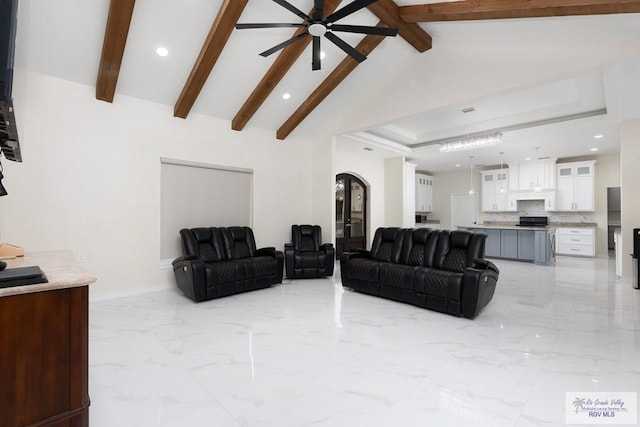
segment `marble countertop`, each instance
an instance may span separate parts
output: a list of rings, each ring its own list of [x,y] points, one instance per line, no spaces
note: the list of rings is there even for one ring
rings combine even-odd
[[[471,226],[461,227],[462,228],[471,228],[494,229],[505,229],[524,230],[528,230],[549,231],[554,230],[558,227],[551,225],[544,227],[536,227],[516,226],[515,223],[503,224],[497,224],[475,224]]]
[[[48,251],[42,252],[26,253],[24,257],[3,260],[7,263],[7,269],[11,268],[33,266],[39,266],[45,274],[49,282],[46,283],[18,286],[7,288],[0,288],[0,297],[53,290],[68,288],[85,286],[95,282],[97,278],[85,271],[83,267],[76,261],[71,251]]]

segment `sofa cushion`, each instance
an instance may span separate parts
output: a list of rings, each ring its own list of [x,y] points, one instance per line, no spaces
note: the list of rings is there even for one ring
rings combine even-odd
[[[414,279],[415,273],[418,267],[407,265],[385,263],[380,265],[379,269],[380,285],[390,287],[408,289],[414,290]]]
[[[486,235],[481,233],[474,233],[463,230],[457,230],[453,231],[442,231],[439,236],[437,249],[434,258],[434,267],[443,269],[444,270],[460,272],[473,265],[473,260],[477,258],[484,258],[484,244]]]
[[[235,227],[222,228],[222,236],[226,254],[228,259],[237,259],[251,257],[255,256],[256,246],[252,230],[248,227]]]
[[[182,238],[183,253],[186,255],[193,255],[205,262],[211,262],[225,259],[225,255],[220,230],[214,227],[210,228],[199,227],[201,228],[183,229],[179,232]]]
[[[394,227],[389,228],[381,228],[377,229],[372,243],[371,256],[374,260],[397,263],[399,262],[401,253],[404,234],[404,230]]]
[[[424,266],[431,267],[433,264],[433,258],[437,247],[439,231],[426,228],[418,229],[405,231],[405,236],[403,240],[403,245],[400,263],[415,266]]]
[[[274,257],[264,256],[256,256],[249,258],[243,259],[240,261],[245,268],[246,274],[246,278],[249,279],[268,276],[273,276],[277,275],[277,262]]]
[[[379,279],[379,268],[382,263],[368,258],[354,258],[349,261],[349,268],[342,273],[349,279],[354,279],[362,281],[378,283]]]
[[[458,301],[461,299],[461,292],[464,273],[430,268],[419,268],[415,273],[414,287],[415,291],[421,293],[450,299]]]
[[[317,268],[321,269],[325,267],[326,261],[326,253],[322,252],[294,252],[294,265],[296,269]]]
[[[207,286],[218,285],[224,283],[230,283],[244,280],[246,275],[246,270],[243,265],[235,261],[218,261],[220,262],[209,263],[205,264],[205,274]]]
[[[297,251],[306,251],[315,252],[319,251],[322,239],[320,226],[314,225],[292,225],[292,243]]]

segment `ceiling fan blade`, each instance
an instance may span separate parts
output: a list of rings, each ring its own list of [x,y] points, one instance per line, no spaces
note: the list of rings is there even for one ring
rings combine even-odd
[[[312,62],[312,70],[320,70],[321,68],[321,56],[320,37],[315,36],[313,37]]]
[[[315,0],[314,3],[313,20],[320,21],[323,19],[324,15],[324,0]]]
[[[304,20],[309,21],[311,21],[311,18],[303,12],[285,0],[272,0],[276,3],[280,5],[298,16]]]
[[[345,25],[333,24],[328,28],[332,31],[344,32],[364,34],[378,35],[385,36],[396,36],[398,32],[398,28],[375,27],[371,26]]]
[[[328,31],[324,36],[345,52],[354,59],[360,63],[361,62],[367,59],[364,55],[348,44],[343,40],[332,33]]]
[[[334,13],[330,15],[325,19],[325,23],[332,23],[349,15],[371,4],[376,2],[378,0],[355,0],[355,1],[338,10]]]
[[[309,35],[308,33],[304,32],[273,47],[259,54],[262,55],[260,56],[266,57],[284,48],[285,47],[298,41]]]
[[[300,27],[304,27],[306,24],[288,23],[240,23],[235,25],[235,29],[253,29],[276,28],[281,28]]]

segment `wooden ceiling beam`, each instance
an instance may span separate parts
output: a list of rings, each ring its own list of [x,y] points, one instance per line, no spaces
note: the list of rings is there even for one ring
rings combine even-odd
[[[312,38],[308,37],[283,49],[274,62],[235,116],[232,121],[232,129],[238,131],[242,130],[286,74],[295,62],[301,55],[312,40]],[[325,17],[335,11],[341,0],[325,0],[324,9]],[[293,37],[297,36],[307,29],[301,28],[294,33]],[[313,8],[309,13],[310,16],[313,12]]]
[[[368,9],[378,17],[383,22],[388,26],[394,28],[398,28],[398,34],[420,52],[424,52],[432,48],[432,37],[416,23],[407,23],[400,17],[398,5],[392,0],[379,0],[368,6]]]
[[[640,0],[468,0],[463,1],[437,3],[399,7],[399,15],[402,20],[413,23],[426,22],[502,19],[548,17],[564,16],[633,13],[640,13]]]
[[[101,56],[96,84],[96,99],[108,102],[113,102],[114,97],[125,48],[135,3],[135,0],[111,0]]]
[[[347,56],[336,68],[314,91],[276,132],[277,139],[283,140],[340,84],[360,63],[349,56]],[[366,35],[355,49],[367,57],[382,41],[385,37],[373,35]],[[378,27],[387,27],[382,21],[378,23]]]
[[[198,56],[190,74],[174,107],[174,117],[186,118],[194,104],[202,89],[213,69],[248,1],[249,0],[224,0],[222,5]]]

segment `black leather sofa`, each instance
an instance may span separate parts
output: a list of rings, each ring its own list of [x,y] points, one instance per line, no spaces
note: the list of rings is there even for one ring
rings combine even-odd
[[[499,274],[498,268],[491,262],[483,259],[486,235],[462,230],[450,231],[445,230],[385,228],[379,228],[375,234],[370,251],[347,252],[342,254],[340,261],[342,284],[357,291],[438,311],[472,319],[489,303],[493,296]]]
[[[283,253],[271,247],[257,250],[252,229],[248,227],[204,228],[182,229],[180,233],[184,256],[175,259],[172,264],[178,286],[185,295],[198,302],[226,296],[242,292],[264,288],[282,282],[284,259]]]
[[[332,243],[322,243],[321,227],[317,225],[292,225],[291,230],[292,242],[285,244],[285,269],[287,278],[293,279],[304,278],[319,278],[333,275],[335,260],[335,250]]]

